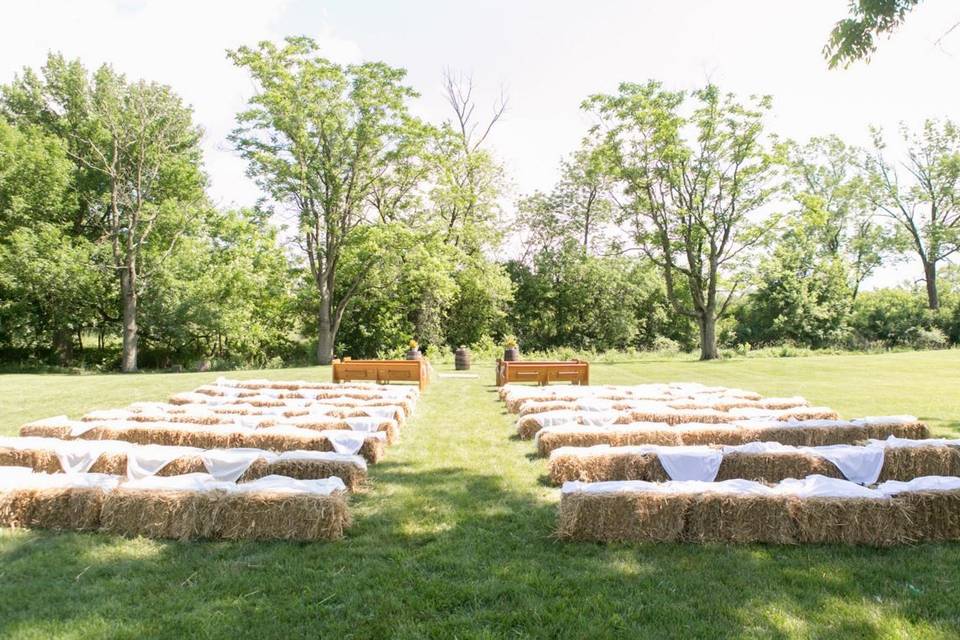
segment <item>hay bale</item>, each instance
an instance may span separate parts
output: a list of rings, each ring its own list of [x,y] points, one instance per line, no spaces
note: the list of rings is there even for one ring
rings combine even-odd
[[[14,489],[16,490],[0,491],[0,526],[11,527],[23,527],[28,526],[30,513],[33,503],[34,489]]]
[[[526,416],[518,420],[516,430],[518,436],[522,439],[532,439],[542,428],[541,424],[532,416]]]
[[[555,400],[549,400],[547,401],[528,401],[519,405],[517,413],[520,417],[549,411],[564,410],[576,410],[578,405],[574,402]]]
[[[801,452],[779,453],[750,453],[732,452],[724,455],[715,481],[734,479],[743,479],[769,483],[775,483],[788,478],[802,478],[817,474],[832,478],[844,479],[843,475],[833,463],[821,457]]]
[[[301,419],[295,422],[295,427],[317,431],[333,430],[351,430],[350,424],[342,421],[336,423],[320,418],[314,421]],[[397,422],[392,420],[384,420],[377,425],[377,431],[386,433],[386,441],[388,445],[396,443],[399,438],[399,430]]]
[[[915,541],[918,535],[911,523],[911,511],[903,501],[890,499],[811,497],[788,499],[788,506],[794,525],[797,542],[804,543],[857,544],[881,547]]]
[[[166,477],[182,475],[193,473],[207,473],[206,467],[203,463],[202,458],[198,455],[187,455],[180,456],[172,460],[159,470],[156,475]]]
[[[917,421],[904,423],[894,422],[888,424],[867,422],[863,426],[869,439],[876,439],[880,440],[885,439],[892,435],[896,437],[908,439],[925,439],[930,438],[930,434],[929,429],[925,423]]]
[[[184,540],[216,537],[217,512],[224,494],[220,492],[126,490],[121,487],[107,494],[103,502],[101,513],[101,531],[131,537],[138,536]]]
[[[33,491],[30,508],[25,526],[29,527],[55,530],[92,531],[99,529],[102,504],[108,492],[96,487],[58,487],[54,488],[43,488]]]
[[[866,440],[867,432],[865,428],[845,423],[832,425],[794,426],[785,425],[780,426],[744,427],[754,432],[750,438],[737,443],[738,444],[754,441],[760,441],[777,442],[785,445],[798,446],[821,446],[839,444],[856,444]]]
[[[71,426],[46,425],[37,423],[30,423],[20,427],[19,434],[22,437],[32,437],[30,436],[64,439],[71,439]]]
[[[595,482],[617,480],[641,480],[655,482],[662,482],[670,479],[655,453],[625,452],[610,450],[602,454],[586,456],[573,454],[551,454],[549,464],[549,480],[556,485],[569,481]]]
[[[679,425],[675,430],[683,445],[688,446],[733,445],[744,444],[762,436],[750,429],[734,427],[724,424],[690,424],[688,425]]]
[[[647,542],[672,542],[681,540],[684,530],[686,513],[691,501],[691,496],[650,492],[646,493],[586,493],[577,492],[563,494],[561,499],[556,536],[564,540],[610,542],[626,541]]]
[[[265,449],[265,450],[278,452],[300,450],[333,451],[334,447],[328,438],[318,431],[316,437],[287,434],[274,434],[255,431],[244,438],[243,443],[233,447]],[[371,437],[366,437],[363,444],[357,453],[366,459],[368,463],[378,463],[385,454],[385,442]]]
[[[705,493],[691,497],[687,511],[683,539],[689,542],[705,543],[710,542],[791,544],[796,542],[790,512],[785,499],[780,496],[710,493]]]
[[[877,482],[891,480],[908,481],[918,477],[931,476],[956,476],[960,470],[960,448],[948,446],[934,445],[903,447],[887,447],[884,452],[884,463]]]
[[[0,467],[12,466],[23,467],[29,467],[36,470],[34,459],[35,450],[29,449],[23,449],[0,446]]]
[[[671,409],[666,407],[662,410],[632,410],[628,412],[629,422],[661,422],[671,425],[678,425],[691,423],[708,424],[722,424],[731,422],[738,418],[730,414],[712,409]]]
[[[352,523],[346,499],[343,495],[296,494],[272,492],[252,492],[248,493],[229,493],[223,497],[217,512],[217,529],[218,537],[229,540],[335,540],[343,537],[344,530]]]
[[[645,429],[641,430],[608,428],[604,429],[584,427],[582,430],[570,431],[548,431],[538,434],[536,443],[538,455],[545,457],[550,455],[553,450],[564,446],[583,447],[605,444],[612,446],[622,446],[652,444],[678,446],[683,444],[679,434],[676,430],[666,427],[659,429]]]
[[[929,491],[907,492],[900,494],[891,500],[904,506],[909,512],[917,538],[926,541],[949,541],[960,540],[960,491]]]
[[[366,483],[367,477],[367,470],[347,461],[305,459],[277,460],[273,462],[268,462],[262,458],[255,461],[240,478],[237,482],[245,482],[271,475],[277,475],[304,480],[321,479],[335,476],[340,478],[351,492],[358,489]]]
[[[90,469],[89,473],[101,473],[120,476],[125,476],[127,467],[127,457],[125,453],[113,453],[107,452],[101,454]]]

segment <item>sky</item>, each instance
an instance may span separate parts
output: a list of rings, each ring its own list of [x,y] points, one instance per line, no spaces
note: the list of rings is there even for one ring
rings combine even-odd
[[[193,108],[205,131],[205,160],[213,198],[220,206],[253,205],[261,192],[244,174],[245,166],[226,139],[253,88],[249,78],[225,58],[225,49],[291,35],[308,35],[320,42],[326,56],[343,63],[377,60],[408,69],[408,82],[422,95],[413,106],[416,113],[437,123],[450,116],[441,88],[442,72],[447,68],[474,77],[480,110],[491,109],[502,91],[508,98],[508,110],[489,140],[511,179],[510,201],[520,194],[549,189],[556,179],[559,160],[574,149],[592,122],[578,107],[589,94],[614,91],[621,81],[661,80],[669,89],[693,89],[711,81],[734,93],[771,95],[775,101],[768,128],[779,135],[800,140],[835,132],[851,143],[867,144],[867,125],[879,125],[894,135],[900,121],[914,127],[930,116],[960,119],[960,32],[943,36],[960,18],[960,5],[953,0],[925,0],[893,37],[884,40],[872,61],[846,70],[828,70],[821,52],[832,24],[846,15],[848,0],[615,0],[571,1],[475,0],[465,3],[442,0],[230,0],[0,0],[0,82],[8,82],[23,66],[39,67],[49,51],[58,51],[93,68],[105,62],[132,77],[169,83]]]

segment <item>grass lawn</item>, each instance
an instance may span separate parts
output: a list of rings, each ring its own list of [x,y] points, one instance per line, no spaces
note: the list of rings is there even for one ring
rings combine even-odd
[[[835,547],[714,546],[560,544],[551,538],[559,492],[542,484],[546,462],[531,458],[532,443],[510,439],[512,423],[495,396],[491,365],[478,365],[479,379],[439,379],[427,390],[401,440],[371,472],[371,489],[351,500],[356,523],[342,542],[318,544],[260,543],[180,543],[105,536],[0,530],[0,637],[5,638],[454,638],[546,637],[635,638],[957,638],[960,634],[960,544],[915,546],[887,550]],[[813,403],[833,406],[845,417],[912,412],[928,421],[938,435],[960,436],[960,350],[940,352],[738,360],[705,364],[671,360],[593,366],[592,382],[696,381],[749,388],[768,395],[803,394]],[[218,374],[147,374],[136,376],[0,375],[0,434],[12,434],[28,419],[125,405],[136,400],[156,400],[216,378]],[[234,377],[330,378],[326,368],[236,373]]]

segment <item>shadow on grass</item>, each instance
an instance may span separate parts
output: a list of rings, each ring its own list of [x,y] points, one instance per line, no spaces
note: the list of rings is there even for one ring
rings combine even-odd
[[[454,465],[420,470],[387,461],[373,469],[375,491],[351,499],[356,521],[345,540],[333,543],[186,543],[124,539],[93,534],[25,533],[0,539],[0,635],[149,637],[506,637],[719,637],[726,636],[788,637],[795,635],[872,638],[889,636],[892,628],[960,631],[956,615],[960,546],[933,546],[884,550],[832,547],[609,545],[558,542],[552,538],[556,505],[536,492],[517,491],[498,476],[473,473]]]

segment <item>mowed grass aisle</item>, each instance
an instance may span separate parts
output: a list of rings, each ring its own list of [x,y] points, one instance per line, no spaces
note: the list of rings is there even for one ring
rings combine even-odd
[[[108,536],[0,530],[0,638],[270,638],[287,637],[360,638],[639,637],[954,638],[960,635],[960,545],[926,545],[885,550],[836,547],[608,546],[557,543],[551,537],[559,491],[542,485],[546,462],[530,458],[532,443],[510,439],[513,421],[496,398],[490,365],[479,365],[479,379],[438,379],[423,396],[416,414],[382,464],[371,466],[371,488],[351,501],[356,522],[344,541],[324,544],[196,543],[122,539]],[[704,364],[674,361],[593,366],[594,384],[682,380],[747,387],[765,394],[804,394],[813,403],[831,405],[847,417],[868,414],[914,413],[929,421],[939,435],[960,435],[960,351],[912,354],[734,361]],[[140,375],[134,376],[0,375],[0,434],[13,434],[25,420],[62,413],[76,415],[94,408],[119,407],[136,400],[158,399],[216,378],[218,374]],[[236,377],[329,379],[327,368],[229,374]]]

